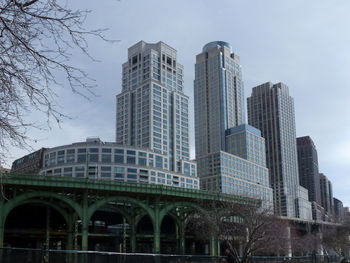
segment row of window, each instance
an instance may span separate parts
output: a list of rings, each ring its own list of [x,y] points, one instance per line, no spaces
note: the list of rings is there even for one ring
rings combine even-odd
[[[162,172],[149,171],[149,170],[118,166],[114,167],[110,166],[89,166],[87,174],[85,166],[76,166],[74,167],[68,167],[58,168],[47,170],[42,171],[41,174],[58,176],[83,178],[84,177],[104,179],[117,180],[131,182],[156,183],[189,188],[193,188],[198,189],[198,179],[192,178],[188,178],[177,175],[170,174],[166,174]]]

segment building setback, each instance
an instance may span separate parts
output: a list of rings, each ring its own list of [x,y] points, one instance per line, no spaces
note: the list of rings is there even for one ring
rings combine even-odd
[[[283,216],[294,217],[300,216],[306,212],[296,211],[302,207],[311,209],[311,204],[303,198],[299,197],[299,193],[305,193],[305,190],[299,188],[299,181],[297,157],[296,136],[294,105],[293,99],[289,94],[289,89],[285,84],[281,83],[274,84],[268,82],[253,88],[251,96],[247,99],[248,105],[248,123],[256,128],[261,130],[262,134],[266,141],[266,150],[267,166],[269,170],[271,186],[273,190],[274,206],[275,214]]]
[[[215,41],[205,45],[201,53],[196,56],[194,89],[196,154],[198,176],[199,174],[202,189],[221,191],[227,193],[259,198],[263,200],[264,206],[272,206],[272,191],[269,186],[268,171],[266,167],[265,146],[265,141],[259,130],[245,123],[244,93],[240,60],[236,54],[232,53],[230,44],[222,41]]]

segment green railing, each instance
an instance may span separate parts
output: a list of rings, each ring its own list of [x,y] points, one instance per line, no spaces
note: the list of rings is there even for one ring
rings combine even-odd
[[[7,185],[35,186],[63,188],[99,190],[106,191],[131,192],[137,193],[152,194],[183,197],[196,199],[213,200],[244,203],[247,204],[259,204],[260,200],[252,198],[204,190],[192,189],[170,186],[155,184],[139,183],[135,183],[107,180],[101,179],[83,178],[65,177],[41,175],[36,175],[10,174],[0,174],[0,184]]]

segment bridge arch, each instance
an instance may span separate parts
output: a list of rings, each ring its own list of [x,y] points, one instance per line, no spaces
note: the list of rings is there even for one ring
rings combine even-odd
[[[161,224],[162,220],[166,214],[167,214],[172,210],[177,207],[190,207],[197,211],[201,213],[205,213],[207,211],[197,204],[188,202],[176,202],[167,205],[161,210],[159,215],[160,217],[160,222]]]
[[[88,221],[91,217],[97,210],[110,202],[117,201],[124,202],[128,202],[141,208],[145,210],[150,217],[152,218],[154,217],[154,213],[152,209],[141,201],[140,200],[129,197],[113,196],[115,197],[110,197],[97,201],[91,205],[88,209],[87,218]]]
[[[63,217],[68,225],[70,223],[69,221],[69,217],[68,213],[64,209],[57,205],[53,203],[49,202],[45,200],[35,199],[29,199],[31,200],[27,200],[21,203],[17,206],[15,207],[21,206],[19,205],[34,204],[43,204],[52,208],[59,212]]]
[[[60,200],[69,205],[77,214],[81,219],[82,217],[82,207],[77,203],[73,200],[69,198],[62,195],[56,193],[50,192],[36,191],[38,192],[27,192],[17,196],[14,198],[5,203],[4,208],[3,218],[3,222],[5,222],[8,215],[11,210],[20,205],[24,202],[28,202],[31,200],[29,199],[44,197],[50,198],[54,198]]]

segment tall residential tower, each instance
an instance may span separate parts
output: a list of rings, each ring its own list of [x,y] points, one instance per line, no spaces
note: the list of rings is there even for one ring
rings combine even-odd
[[[128,60],[123,64],[122,75],[122,91],[117,97],[116,132],[116,142],[123,145],[136,147],[140,147],[152,150],[154,153],[163,155],[164,168],[170,171],[192,175],[196,174],[195,162],[189,161],[189,132],[188,109],[188,98],[183,91],[183,67],[177,60],[177,50],[162,42],[151,44],[141,41],[128,49]]]
[[[271,186],[273,190],[275,214],[283,216],[307,218],[311,216],[311,205],[308,201],[307,190],[299,185],[295,122],[293,98],[289,94],[289,89],[285,84],[281,83],[273,84],[269,82],[253,88],[251,96],[248,99],[248,123],[256,128],[261,130],[262,134],[266,141],[266,148],[267,166],[269,169]]]
[[[190,165],[189,160],[189,132],[188,109],[188,97],[183,92],[183,67],[177,60],[177,51],[173,48],[162,42],[154,44],[149,44],[141,41],[128,49],[128,61],[123,64],[122,91],[117,97],[117,116],[116,139],[117,143],[126,145],[150,148],[155,152],[167,156],[166,160],[168,167],[171,171],[180,171]]]
[[[312,211],[314,220],[321,220],[322,218],[323,210],[321,205],[320,184],[320,180],[318,166],[318,162],[317,151],[314,143],[312,139],[308,136],[298,137],[297,140],[298,165],[299,171],[299,177],[300,185],[306,188],[308,192],[309,201],[312,202]]]
[[[240,60],[238,56],[231,51],[231,47],[227,42],[215,41],[204,46],[202,52],[196,58],[194,87],[195,113],[196,156],[198,172],[201,182],[201,188],[209,190],[217,190],[227,193],[259,198],[263,200],[265,206],[272,205],[272,191],[269,186],[268,173],[265,156],[265,142],[259,130],[245,124],[244,93]]]

